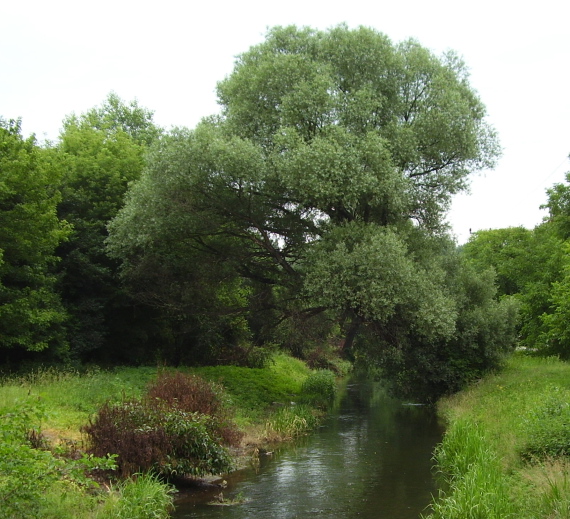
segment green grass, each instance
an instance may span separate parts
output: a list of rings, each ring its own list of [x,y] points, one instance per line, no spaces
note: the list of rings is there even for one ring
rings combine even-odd
[[[83,371],[49,368],[37,370],[24,376],[4,377],[0,382],[0,452],[4,454],[0,460],[0,498],[9,500],[15,511],[12,517],[73,518],[78,519],[164,517],[171,501],[168,487],[145,476],[121,483],[108,492],[96,495],[87,489],[85,475],[74,477],[60,476],[75,468],[72,462],[58,456],[62,453],[73,453],[82,448],[84,439],[80,430],[106,401],[120,402],[124,399],[141,397],[158,373],[158,368],[142,368],[93,369]],[[195,373],[223,386],[224,400],[231,410],[238,425],[249,430],[249,439],[287,439],[306,432],[318,423],[318,417],[310,406],[290,406],[291,402],[303,401],[302,385],[312,372],[303,362],[277,353],[266,368],[253,369],[231,366],[184,368],[180,371]],[[24,437],[29,429],[41,430],[54,452],[32,448]],[[99,462],[93,459],[90,466]]]
[[[24,376],[5,379],[0,386],[0,414],[6,410],[20,405],[24,402],[40,406],[46,411],[46,418],[42,426],[48,436],[58,436],[76,440],[79,436],[79,428],[87,423],[89,416],[96,412],[99,406],[107,400],[118,401],[125,397],[139,397],[147,385],[156,376],[157,368],[117,368],[113,370],[105,371],[94,369],[84,372],[72,370],[60,370],[50,368],[32,372]]]
[[[303,383],[312,371],[303,362],[283,354],[277,354],[266,368],[248,368],[233,366],[224,366],[193,368],[191,371],[202,376],[208,380],[219,383],[225,388],[231,405],[236,409],[236,421],[241,425],[246,425],[263,419],[270,407],[276,403],[286,404],[299,399]]]
[[[441,489],[439,499],[434,503],[431,518],[436,519],[506,519],[515,516],[515,507],[510,498],[508,480],[504,476],[499,458],[481,429],[476,423],[465,420],[459,420],[454,423],[449,430],[443,443],[439,445],[434,456],[438,467]]]
[[[43,493],[39,508],[32,509],[27,507],[19,515],[10,515],[11,519],[136,519],[167,519],[173,507],[173,500],[172,489],[159,481],[151,475],[141,475],[118,483],[106,494],[105,499],[85,492],[79,487],[68,482],[61,481],[51,486]]]
[[[26,402],[42,406],[47,415],[41,428],[50,435],[78,439],[80,429],[97,410],[101,404],[107,401],[119,401],[126,397],[140,397],[150,382],[156,377],[158,369],[149,367],[127,368],[122,367],[106,371],[95,368],[84,372],[72,370],[59,370],[52,368],[36,371],[24,376],[3,379],[0,385],[0,413]],[[224,387],[228,403],[235,411],[239,425],[248,425],[257,421],[263,422],[268,408],[276,403],[287,404],[300,398],[302,385],[312,371],[303,362],[283,354],[275,354],[267,368],[248,368],[233,366],[220,366],[182,369],[202,376],[208,380],[219,383]]]
[[[434,504],[433,518],[458,518],[463,517],[535,519],[544,518],[570,518],[570,486],[569,473],[570,435],[568,424],[570,420],[570,365],[553,358],[536,358],[516,355],[511,358],[503,372],[485,378],[464,391],[439,403],[439,411],[447,419],[449,426],[443,441],[436,451],[435,459],[444,481],[441,494]]]

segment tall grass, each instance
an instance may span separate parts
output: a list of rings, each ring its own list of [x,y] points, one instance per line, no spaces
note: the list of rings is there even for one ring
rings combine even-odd
[[[434,456],[437,463],[442,488],[439,498],[433,505],[431,519],[507,519],[516,516],[516,509],[509,496],[509,482],[503,472],[498,456],[477,424],[464,419],[453,424],[446,434],[443,442],[438,447]]]
[[[448,430],[441,445],[437,448],[435,457],[440,474],[446,477],[440,494],[433,504],[432,518],[513,517],[519,519],[570,518],[570,482],[568,476],[570,441],[568,426],[570,422],[570,365],[553,358],[546,359],[518,356],[512,356],[503,372],[485,378],[464,391],[440,402],[439,410],[449,423]]]
[[[519,505],[519,515],[521,519],[550,518],[570,519],[570,484],[569,475],[570,461],[566,459],[547,459],[546,460],[526,466],[524,470],[516,472],[513,486],[511,490],[515,500]]]

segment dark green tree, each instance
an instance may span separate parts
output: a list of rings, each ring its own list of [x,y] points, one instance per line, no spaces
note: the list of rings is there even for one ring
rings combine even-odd
[[[67,326],[72,355],[85,359],[93,355],[101,355],[101,349],[112,350],[114,355],[119,355],[131,341],[140,344],[144,341],[144,327],[129,326],[133,315],[146,316],[145,310],[133,308],[133,302],[121,288],[117,274],[118,262],[109,258],[104,251],[104,241],[107,236],[107,224],[123,205],[123,198],[130,182],[138,179],[145,163],[145,155],[149,145],[161,133],[152,120],[152,113],[135,103],[125,104],[114,94],[110,94],[103,104],[79,116],[73,115],[65,119],[59,141],[50,151],[54,168],[61,170],[61,185],[62,199],[58,206],[59,217],[69,222],[73,229],[70,239],[57,250],[61,258],[59,289],[70,318]],[[132,360],[138,355],[132,351],[122,353]],[[122,342],[123,348],[116,348]]]
[[[530,349],[553,354],[553,340],[546,340],[545,318],[553,312],[552,291],[554,285],[562,281],[565,261],[564,242],[559,236],[556,224],[545,222],[531,230],[520,227],[482,231],[473,234],[469,241],[463,248],[464,256],[480,271],[491,268],[495,271],[498,287],[497,297],[512,295],[518,300],[520,308],[520,323],[519,327],[520,343]]]
[[[59,179],[46,160],[45,154],[36,144],[35,137],[23,138],[19,121],[0,121],[0,348],[21,348],[31,351],[41,351],[51,347],[61,351],[67,348],[62,328],[66,315],[58,295],[54,289],[55,280],[54,267],[57,262],[55,250],[69,235],[68,225],[57,218],[56,207],[60,199],[58,188]]]
[[[67,118],[64,124],[66,128],[73,125],[102,131],[107,134],[115,134],[120,131],[125,133],[135,142],[141,145],[150,146],[161,134],[162,130],[153,123],[153,112],[142,106],[135,100],[125,103],[116,93],[111,92],[100,106],[93,108],[79,117],[73,115]]]
[[[535,347],[538,347],[540,352],[547,355],[557,355],[564,359],[570,359],[570,328],[569,324],[570,310],[570,261],[568,257],[570,251],[568,241],[563,244],[563,266],[560,279],[553,282],[548,293],[548,298],[545,302],[545,311],[537,317],[536,330],[536,338]]]
[[[536,267],[536,287],[534,291],[526,295],[526,299],[537,303],[533,318],[532,334],[528,343],[534,342],[534,347],[544,354],[557,355],[565,359],[570,359],[570,328],[568,324],[568,318],[570,307],[570,262],[569,258],[570,220],[570,173],[566,173],[566,183],[556,184],[547,191],[548,201],[543,207],[549,210],[549,216],[535,231],[539,231],[544,238],[540,256],[533,257]]]
[[[222,350],[228,345],[238,346],[249,338],[248,326],[244,321],[251,289],[243,283],[238,272],[241,255],[247,267],[262,273],[261,267],[255,265],[254,251],[243,247],[241,239],[233,234],[240,232],[239,221],[218,214],[202,202],[205,179],[199,171],[206,166],[195,154],[196,135],[182,130],[163,137],[149,155],[149,164],[142,177],[128,193],[126,205],[110,225],[109,252],[122,260],[125,284],[137,300],[159,309],[172,334],[171,346],[165,353],[172,362],[205,362],[228,356]],[[221,178],[218,186],[213,185],[207,197],[221,211],[231,214],[238,206],[224,190],[224,184]],[[242,155],[236,149],[236,155],[225,159],[229,167],[238,169],[247,168],[247,151]],[[199,143],[216,147],[216,141],[208,141],[209,134]]]
[[[549,214],[547,220],[553,228],[555,233],[563,240],[568,240],[570,237],[570,172],[565,175],[566,179],[566,183],[557,183],[551,188],[547,190],[548,201],[542,208],[548,210]]]

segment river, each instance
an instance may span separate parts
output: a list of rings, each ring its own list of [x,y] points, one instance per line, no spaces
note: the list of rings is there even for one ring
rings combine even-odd
[[[235,472],[226,477],[227,484],[222,497],[224,502],[234,500],[240,503],[229,506],[211,505],[219,491],[197,492],[179,500],[173,518],[244,519],[257,518],[288,519],[323,518],[418,519],[437,491],[433,478],[431,457],[436,444],[441,441],[443,430],[432,409],[390,398],[380,385],[360,382],[348,385],[337,408],[317,431],[293,443],[281,447],[272,454],[261,457],[259,466]]]

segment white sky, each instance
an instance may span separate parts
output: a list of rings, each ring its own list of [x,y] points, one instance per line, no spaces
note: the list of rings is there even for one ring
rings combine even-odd
[[[570,150],[570,28],[570,4],[564,0],[544,0],[540,2],[493,0],[466,1],[452,0],[348,0],[290,0],[278,3],[267,0],[216,1],[166,0],[150,2],[143,0],[29,0],[20,2],[6,1],[0,5],[0,115],[7,119],[21,117],[24,134],[35,133],[39,139],[56,139],[63,118],[72,112],[81,113],[101,103],[112,90],[127,102],[133,99],[155,112],[155,123],[166,127],[181,126],[194,127],[202,117],[218,111],[214,85],[231,72],[236,55],[262,40],[268,26],[293,24],[323,29],[345,22],[351,27],[366,25],[386,34],[395,42],[412,37],[439,55],[450,48],[463,57],[471,71],[471,82],[488,108],[489,120],[498,132],[504,152],[496,168],[472,179],[471,195],[458,195],[448,216],[460,244],[467,240],[469,230],[518,226],[535,227],[546,213],[538,209],[546,200],[545,190],[563,179],[570,168],[568,157]]]

